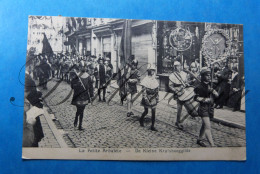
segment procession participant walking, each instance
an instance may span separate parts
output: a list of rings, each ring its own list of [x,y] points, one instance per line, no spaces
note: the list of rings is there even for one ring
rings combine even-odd
[[[127,108],[128,112],[127,113],[127,118],[135,114],[132,111],[133,103],[132,99],[135,93],[136,95],[137,91],[137,84],[140,79],[140,74],[138,68],[137,70],[138,62],[134,57],[133,54],[130,59],[130,63],[128,63],[125,69],[126,87]]]
[[[103,91],[103,101],[106,102],[106,90],[107,86],[106,82],[107,74],[106,75],[107,71],[107,69],[105,65],[104,67],[103,60],[102,58],[99,58],[98,62],[99,64],[95,69],[94,74],[96,78],[96,88],[98,89],[99,101],[101,101],[101,91]]]
[[[67,83],[69,83],[69,75],[70,73],[69,70],[70,72],[71,62],[68,58],[69,57],[66,57],[63,68],[64,78]]]
[[[148,113],[148,109],[151,109],[152,115],[151,119],[152,121],[151,130],[153,131],[157,131],[157,130],[154,125],[155,123],[156,107],[158,103],[159,99],[159,84],[156,79],[155,76],[155,71],[156,71],[155,67],[151,67],[151,66],[147,68],[148,75],[141,81],[142,91],[142,97],[141,104],[144,108],[144,112],[143,112],[141,117],[139,121],[140,122],[140,126],[144,127],[144,118]]]
[[[55,59],[56,59],[54,55],[55,54],[51,55],[50,54],[49,61],[51,69],[51,77],[54,78],[55,74]]]
[[[77,74],[75,73],[79,73],[80,69],[80,62],[73,61],[72,66],[70,68],[70,81],[71,81],[77,77]]]
[[[61,56],[60,63],[60,77],[62,81],[64,77],[64,68],[65,62],[64,64],[65,61],[63,57],[64,56]]]
[[[44,57],[39,66],[38,73],[39,71],[39,85],[44,87],[43,88],[43,89],[47,89],[47,84],[48,80],[51,75],[51,68],[49,64],[47,63],[47,59],[45,58]]]
[[[202,67],[200,75],[201,75],[201,83],[196,87],[194,91],[196,95],[195,95],[194,99],[199,103],[198,113],[202,120],[202,124],[197,142],[200,146],[205,147],[207,145],[203,143],[202,139],[204,135],[205,135],[210,144],[211,147],[215,147],[211,132],[210,117],[213,117],[214,114],[213,99],[211,96],[212,94],[214,97],[218,97],[218,93],[210,86],[211,72],[212,71],[208,68],[206,67]]]
[[[33,78],[34,80],[38,80],[38,69],[40,64],[40,60],[38,59],[40,59],[40,55],[36,55],[33,61]]]
[[[193,93],[194,88],[191,88],[186,89],[186,86],[188,86],[187,73],[186,73],[181,69],[181,65],[179,61],[175,61],[174,64],[175,71],[169,76],[169,86],[170,90],[172,90],[174,94],[174,97],[177,101],[177,116],[175,124],[179,129],[183,129],[183,125],[181,123],[181,115],[183,106],[185,107],[187,111],[191,116],[196,117],[197,115],[196,109],[193,105]]]
[[[60,53],[57,54],[57,59],[55,64],[56,64],[57,69],[56,76],[58,80],[60,77],[60,66],[61,60],[60,62],[61,58]]]
[[[92,93],[93,91],[93,95],[94,97],[95,89],[95,84],[96,80],[94,74],[94,68],[92,64],[89,64],[88,67],[88,73],[90,76],[90,80],[93,88]]]
[[[81,63],[80,68],[80,73],[75,72],[77,76],[71,82],[71,87],[74,91],[74,92],[71,104],[76,106],[77,109],[74,121],[74,127],[76,128],[78,124],[78,129],[83,131],[82,124],[85,107],[90,103],[91,103],[91,99],[93,96],[93,85],[92,85],[90,76],[86,71],[86,67],[84,67]],[[78,123],[79,121],[79,125]]]
[[[111,59],[107,58],[104,63],[105,67],[106,65],[106,70],[107,74],[106,72],[107,76],[106,74],[107,77],[106,82],[107,80],[106,84],[107,82],[107,93],[110,93],[109,89],[110,87],[111,81],[113,74],[113,67],[112,65],[112,69],[109,63],[109,60]]]
[[[199,73],[198,68],[195,62],[192,62],[190,66],[190,70],[192,74],[193,72],[193,76],[194,75],[198,78],[199,77]],[[198,81],[197,80],[197,79],[190,74],[188,74],[187,77],[187,79],[190,85],[195,86],[196,86]]]

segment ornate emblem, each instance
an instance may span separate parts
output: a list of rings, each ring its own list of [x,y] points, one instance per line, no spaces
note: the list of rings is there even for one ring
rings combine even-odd
[[[221,59],[226,58],[230,55],[230,48],[231,42],[229,38],[229,37],[224,30],[220,29],[212,29],[214,30],[209,30],[205,35],[202,41],[202,52],[206,59],[206,61],[213,61],[217,59]]]
[[[170,36],[169,34],[169,39],[170,45],[178,51],[184,51],[190,48],[192,43],[192,36],[191,32],[185,29],[181,28],[176,28],[175,30],[171,31]]]

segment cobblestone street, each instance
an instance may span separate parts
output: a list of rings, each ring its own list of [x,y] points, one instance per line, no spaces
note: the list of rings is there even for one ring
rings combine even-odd
[[[201,125],[200,117],[195,119],[188,117],[184,122],[184,130],[180,130],[174,125],[176,118],[176,104],[174,100],[167,104],[168,97],[158,104],[156,114],[156,119],[155,126],[158,131],[154,132],[150,130],[151,120],[150,110],[145,119],[145,128],[139,126],[139,118],[144,109],[140,105],[141,95],[134,103],[134,110],[135,116],[130,117],[126,117],[127,109],[125,103],[122,107],[120,103],[118,92],[109,104],[104,102],[98,102],[96,98],[92,105],[88,105],[84,111],[83,126],[84,130],[80,131],[74,128],[73,123],[76,111],[76,107],[70,104],[71,102],[72,95],[69,95],[71,91],[70,85],[63,81],[59,85],[54,91],[47,95],[44,100],[46,105],[49,107],[49,112],[55,115],[57,128],[62,129],[65,133],[63,136],[65,141],[69,147],[73,147],[82,148],[86,147],[109,148],[156,148],[160,147],[163,148],[178,147],[182,148],[187,147],[199,147],[196,143],[197,138]],[[217,146],[226,147],[234,146],[235,147],[245,146],[245,130],[226,126],[212,122],[211,122],[213,138]],[[48,84],[48,90],[41,90],[44,96],[58,83],[58,79],[53,79]],[[107,100],[112,93],[113,95],[114,88],[110,88],[110,92],[107,96]],[[185,109],[183,109],[183,115],[187,114],[186,113]],[[161,101],[165,96],[160,96]]]

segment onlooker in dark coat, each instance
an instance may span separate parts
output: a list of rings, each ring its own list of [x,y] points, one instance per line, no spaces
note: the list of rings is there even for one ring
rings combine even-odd
[[[229,98],[230,86],[230,81],[232,73],[232,71],[227,67],[226,66],[220,74],[218,78],[217,89],[217,93],[218,91],[219,97],[216,99],[215,104],[215,108],[220,109],[218,108],[223,108],[224,105],[226,105]]]
[[[47,83],[51,73],[51,68],[49,64],[47,63],[47,59],[43,59],[40,64],[39,67],[38,71],[39,81],[40,86],[43,86],[43,89],[47,89]]]

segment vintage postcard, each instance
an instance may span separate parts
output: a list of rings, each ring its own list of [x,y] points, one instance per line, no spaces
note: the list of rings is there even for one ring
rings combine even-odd
[[[50,16],[29,16],[28,27],[28,37],[25,80],[24,119],[22,159],[64,159],[97,160],[236,160],[246,160],[245,111],[244,57],[243,44],[243,25],[237,24],[222,24],[218,23],[121,19]]]

